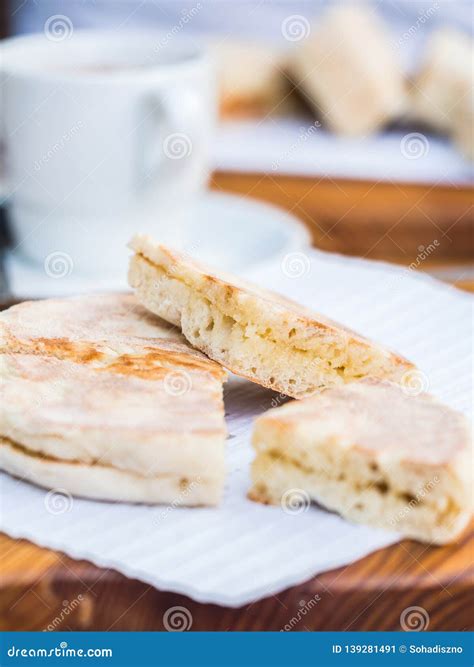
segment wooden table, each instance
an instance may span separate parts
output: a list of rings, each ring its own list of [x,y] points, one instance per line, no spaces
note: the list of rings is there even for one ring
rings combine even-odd
[[[240,609],[232,609],[200,604],[180,595],[159,591],[138,581],[128,579],[113,570],[100,569],[84,561],[75,561],[60,553],[38,547],[23,540],[17,541],[0,534],[0,629],[26,630],[59,629],[110,630],[163,630],[163,613],[172,606],[185,606],[191,613],[195,630],[328,630],[398,630],[401,612],[412,606],[422,607],[429,616],[429,630],[472,630],[471,600],[473,588],[473,529],[472,525],[454,545],[433,547],[407,540],[372,554],[352,565],[325,573],[303,584]],[[474,291],[474,280],[469,266],[473,253],[472,212],[472,193],[469,189],[391,184],[285,178],[263,175],[215,174],[212,184],[214,188],[267,200],[291,210],[309,225],[316,245],[325,249],[411,264],[424,247],[437,238],[440,242],[435,254],[421,264],[419,268],[444,272],[465,289]]]

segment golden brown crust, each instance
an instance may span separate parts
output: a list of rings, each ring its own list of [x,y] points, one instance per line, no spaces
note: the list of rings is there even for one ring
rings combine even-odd
[[[56,299],[21,303],[0,314],[0,351],[12,354],[30,354],[52,357],[81,364],[90,364],[103,370],[153,379],[163,375],[166,369],[178,367],[188,370],[198,370],[209,373],[217,379],[225,380],[225,373],[221,367],[190,346],[178,331],[140,306],[133,296],[128,294],[107,294],[68,299]],[[68,336],[57,336],[62,329],[68,332]],[[44,331],[51,332],[50,336],[43,335]]]
[[[178,367],[161,368],[152,373],[127,374],[108,371],[107,367],[97,367],[38,355],[0,354],[0,375],[2,382],[2,399],[0,407],[0,435],[24,447],[60,460],[77,460],[89,465],[101,460],[106,465],[151,477],[158,472],[191,474],[197,470],[203,474],[208,466],[223,467],[225,428],[221,381],[210,374],[197,369],[188,370]]]
[[[355,343],[368,348],[374,348],[376,344],[353,330],[305,307],[279,294],[258,287],[241,279],[222,272],[212,271],[206,266],[183,253],[178,252],[166,246],[154,243],[151,238],[143,235],[136,235],[129,245],[143,260],[164,269],[171,277],[181,280],[220,305],[229,308],[224,312],[240,322],[257,321],[262,331],[270,329],[274,337],[299,349],[309,349],[312,342],[317,342],[320,336],[326,334],[343,340],[344,344]],[[412,363],[397,353],[386,351],[394,365],[409,369],[414,367]]]
[[[160,500],[173,501],[172,489],[179,489],[180,476],[202,476],[204,486],[195,492],[200,502],[216,503],[224,480],[224,446],[226,434],[222,390],[225,373],[221,367],[190,346],[178,331],[142,308],[131,295],[109,295],[33,302],[6,311],[0,315],[0,378],[2,382],[0,409],[0,437],[5,441],[0,456],[0,467],[15,475],[23,463],[46,485],[48,480],[66,478],[80,494],[117,499]],[[100,494],[101,470],[110,484],[105,497]],[[88,474],[93,468],[94,482],[87,486]],[[128,490],[114,488],[122,480]]]
[[[258,418],[255,425],[255,436],[258,441],[259,430],[274,434],[280,439],[287,435],[298,433],[303,437],[318,437],[320,433],[331,433],[347,448],[378,457],[390,456],[399,461],[427,466],[450,465],[457,457],[471,451],[471,440],[469,424],[465,416],[444,405],[427,393],[411,394],[410,389],[392,381],[375,378],[366,378],[355,382],[323,390],[312,397],[296,402],[290,402],[280,407],[269,410]]]

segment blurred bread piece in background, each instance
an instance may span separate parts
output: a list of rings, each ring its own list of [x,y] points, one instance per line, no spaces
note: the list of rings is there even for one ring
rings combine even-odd
[[[469,159],[474,160],[474,143],[473,139],[474,113],[473,93],[474,89],[474,41],[467,35],[450,27],[435,31],[429,38],[420,70],[413,82],[411,93],[412,116],[437,131],[448,134],[452,137],[459,150]]]
[[[460,101],[453,113],[453,138],[456,145],[460,152],[467,158],[474,162],[474,92],[471,87],[469,94]]]
[[[452,133],[454,120],[457,116],[458,109],[462,110],[466,103],[466,98],[472,96],[474,73],[474,42],[465,34],[451,28],[443,28],[432,33],[428,40],[421,66],[418,73],[413,82],[411,93],[412,114],[418,120],[441,132]]]
[[[343,5],[331,8],[313,28],[308,38],[292,54],[289,67],[293,81],[316,111],[320,120],[325,121],[329,127],[337,133],[356,136],[373,132],[402,115],[407,107],[404,76],[384,26],[375,13],[365,6]]]
[[[268,114],[285,115],[298,105],[289,94],[291,90],[290,81],[285,73],[286,55],[274,48],[249,42],[226,39],[222,41],[209,41],[208,50],[216,68],[219,92],[219,109],[221,118],[238,117],[260,117]]]

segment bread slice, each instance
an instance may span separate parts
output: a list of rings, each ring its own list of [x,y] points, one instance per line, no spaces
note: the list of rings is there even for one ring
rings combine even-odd
[[[453,139],[460,152],[468,159],[474,162],[474,87],[471,88],[467,96],[462,99],[453,112],[453,125],[452,129],[453,135]]]
[[[412,112],[416,119],[429,125],[439,131],[451,134],[456,131],[458,120],[463,114],[468,102],[472,100],[474,81],[474,42],[470,36],[451,27],[434,30],[428,40],[420,69],[413,82],[411,93]],[[472,137],[472,111],[470,133]]]
[[[210,371],[222,373],[216,364],[210,364],[207,359],[189,346],[180,331],[152,314],[140,304],[132,294],[120,293],[109,293],[23,302],[0,313],[0,352],[38,354],[99,366],[121,358],[126,362],[128,355],[140,355],[164,350],[168,353],[183,353],[183,359],[191,356],[196,363],[202,362]]]
[[[14,474],[25,464],[25,478],[46,486],[52,478],[63,488],[88,497],[138,500],[142,502],[175,502],[175,488],[188,488],[190,480],[201,479],[199,490],[184,498],[186,504],[217,502],[224,485],[224,444],[226,435],[222,391],[225,374],[220,366],[190,347],[179,332],[143,309],[131,295],[111,294],[22,304],[0,314],[0,430],[1,448],[0,467]],[[86,482],[92,469],[90,487]],[[98,482],[104,480],[103,492]],[[112,485],[122,479],[124,484]]]
[[[281,502],[283,508],[291,512],[295,503],[312,500],[352,521],[396,531],[408,537],[441,544],[455,539],[468,523],[472,509],[472,438],[469,425],[464,416],[441,404],[427,394],[412,396],[395,383],[382,380],[368,379],[327,390],[303,401],[289,403],[269,411],[256,420],[252,442],[257,455],[252,465],[252,487],[249,496],[259,502],[276,504]]]
[[[285,74],[285,54],[269,46],[250,41],[240,41],[232,39],[209,40],[208,51],[216,70],[219,95],[219,110],[222,118],[247,117],[258,117],[270,114],[280,115],[291,110],[294,106],[293,99],[289,94],[291,89],[289,81]]]
[[[148,236],[136,236],[129,245],[135,252],[130,264],[129,279],[139,301],[152,312],[180,328],[187,339],[192,345],[233,372],[261,385],[296,398],[307,396],[324,387],[336,385],[369,375],[394,378],[402,376],[413,364],[344,327],[277,294],[266,291],[221,272],[217,273],[185,256],[153,242]]]
[[[0,437],[0,468],[13,476],[51,490],[59,496],[65,495],[63,502],[68,503],[67,495],[110,501],[118,501],[134,503],[167,504],[172,508],[184,506],[216,505],[220,500],[222,490],[220,476],[194,477],[184,477],[179,474],[160,474],[147,477],[109,466],[98,464],[89,465],[74,461],[65,461],[41,455]],[[54,514],[54,499],[51,499],[52,509]]]
[[[293,81],[316,112],[318,119],[324,121],[335,132],[347,135],[365,135],[403,115],[407,105],[407,98],[403,73],[385,26],[369,8],[360,6],[338,4],[330,9],[313,28],[308,38],[301,42],[292,54],[289,68]]]

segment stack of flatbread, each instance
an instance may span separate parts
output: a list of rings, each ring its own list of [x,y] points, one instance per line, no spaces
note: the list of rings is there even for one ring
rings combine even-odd
[[[396,530],[408,536],[441,544],[461,533],[470,516],[471,442],[469,425],[464,417],[424,394],[412,395],[410,377],[415,370],[411,362],[354,332],[285,298],[211,269],[142,235],[133,238],[129,280],[136,296],[112,295],[28,303],[12,308],[0,316],[2,403],[0,415],[0,466],[11,473],[48,487],[56,486],[84,496],[106,499],[195,505],[218,503],[225,479],[222,386],[226,370],[298,400],[269,411],[257,420],[252,441],[257,454],[252,467],[252,500],[290,505],[302,497],[337,511],[350,520]]]
[[[15,306],[0,315],[0,360],[1,388],[0,421],[0,467],[10,473],[49,488],[60,488],[77,495],[99,499],[155,503],[176,503],[188,505],[215,504],[220,500],[224,481],[224,444],[226,436],[222,392],[225,373],[221,367],[190,346],[178,331],[147,311],[130,295],[117,294],[28,302]]]

